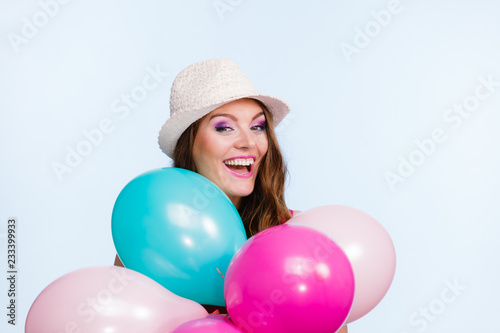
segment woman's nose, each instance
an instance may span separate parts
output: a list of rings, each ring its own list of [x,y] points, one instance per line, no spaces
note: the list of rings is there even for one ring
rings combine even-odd
[[[256,146],[254,135],[251,131],[241,131],[236,141],[235,142],[235,147],[241,149],[250,149]]]

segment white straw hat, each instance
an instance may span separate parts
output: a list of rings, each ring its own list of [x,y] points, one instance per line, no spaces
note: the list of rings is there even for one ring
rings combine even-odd
[[[212,59],[190,65],[179,73],[173,82],[170,99],[170,117],[160,130],[158,141],[161,150],[172,159],[175,147],[180,136],[190,125],[215,109],[229,102],[243,98],[252,98],[260,101],[271,111],[274,127],[289,113],[289,107],[284,101],[272,96],[259,94],[249,79],[231,59]]]

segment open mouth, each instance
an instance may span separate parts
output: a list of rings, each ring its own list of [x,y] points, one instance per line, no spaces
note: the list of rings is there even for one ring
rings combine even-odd
[[[254,162],[254,158],[233,158],[235,159],[231,159],[223,161],[223,162],[228,169],[234,174],[242,176],[248,175],[250,174],[252,170],[252,166]]]

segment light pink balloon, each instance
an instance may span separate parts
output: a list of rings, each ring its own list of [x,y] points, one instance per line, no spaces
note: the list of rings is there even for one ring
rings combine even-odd
[[[206,317],[208,313],[201,305],[190,300],[177,296],[147,276],[126,268],[111,266],[97,266],[77,270],[60,277],[47,286],[38,296],[33,303],[28,314],[25,327],[25,333],[107,333],[111,332],[130,333],[144,332],[153,333],[166,333],[171,332],[178,326],[190,320]]]
[[[386,229],[372,217],[361,211],[350,207],[333,205],[314,208],[304,212],[290,219],[286,224],[307,226],[322,232],[328,236],[342,248],[349,259],[354,273],[355,283],[354,301],[346,323],[352,322],[360,318],[369,312],[380,302],[387,292],[392,282],[395,273],[396,257],[393,243]]]

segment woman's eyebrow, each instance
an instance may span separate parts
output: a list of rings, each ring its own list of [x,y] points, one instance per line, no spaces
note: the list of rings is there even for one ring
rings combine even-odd
[[[252,121],[261,116],[262,115],[264,115],[264,112],[261,112],[257,114],[252,118]]]
[[[210,120],[217,117],[225,117],[229,118],[234,121],[237,121],[237,118],[231,114],[215,114],[210,117]]]

